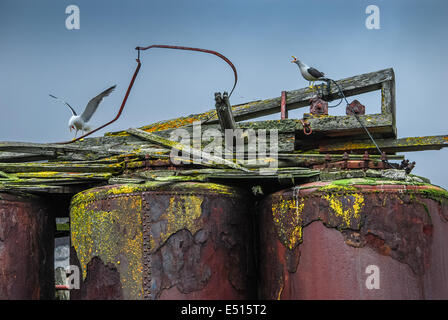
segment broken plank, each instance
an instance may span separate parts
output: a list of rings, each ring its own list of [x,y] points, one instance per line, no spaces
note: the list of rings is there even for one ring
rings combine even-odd
[[[442,148],[448,147],[448,135],[441,135],[439,136],[413,137],[394,139],[381,139],[375,140],[381,150],[387,153],[404,152],[430,150],[439,150]],[[319,149],[320,153],[329,153],[351,151],[360,153],[365,151],[372,152],[376,152],[376,146],[369,140],[354,140],[356,141],[343,142],[345,141],[340,142],[328,141],[324,144],[320,144]]]
[[[126,131],[131,134],[139,137],[142,139],[150,141],[172,149],[174,149],[193,156],[194,159],[198,159],[202,162],[210,162],[222,165],[243,171],[249,171],[249,170],[231,161],[215,156],[213,156],[202,151],[180,143],[159,136],[155,134],[149,133],[139,129],[131,128]]]
[[[30,178],[28,179],[20,179],[16,180],[0,181],[0,185],[6,184],[10,186],[15,185],[44,185],[51,186],[55,185],[60,186],[66,185],[81,184],[85,184],[90,182],[99,181],[95,179],[84,179],[62,178],[47,179],[43,178]],[[100,180],[105,180],[104,178]]]
[[[38,161],[54,159],[56,158],[55,153],[50,151],[46,152],[43,152],[39,154],[24,153],[6,152],[1,152],[0,150],[0,162],[4,163],[19,162],[27,162]]]
[[[118,150],[108,149],[100,147],[90,147],[78,145],[64,145],[45,143],[14,142],[0,142],[0,151],[16,152],[25,153],[40,154],[46,156],[53,154],[55,156],[59,153],[79,152],[82,153],[94,153],[115,154],[119,154],[129,152],[129,151]]]
[[[69,194],[74,194],[84,190],[86,186],[60,186],[38,185],[10,185],[6,184],[2,185],[0,183],[0,191],[20,191],[30,193],[35,193],[44,194],[53,193],[62,194],[60,193]]]
[[[63,172],[49,171],[44,172],[17,172],[14,176],[21,179],[25,178],[46,179],[50,178],[55,179],[62,179],[66,178],[76,180],[74,179],[95,180],[106,180],[112,177],[112,173],[104,172],[105,173],[97,172],[93,173],[91,172],[81,173]]]
[[[29,172],[53,171],[62,172],[112,172],[116,173],[122,170],[122,163],[112,164],[87,164],[65,163],[60,163],[54,162],[52,163],[0,163],[0,170],[8,173]]]

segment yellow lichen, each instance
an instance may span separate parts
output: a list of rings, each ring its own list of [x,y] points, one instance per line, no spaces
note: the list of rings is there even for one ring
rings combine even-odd
[[[364,205],[364,195],[357,193],[349,194],[341,196],[333,194],[326,194],[322,197],[329,202],[330,207],[335,215],[342,218],[345,224],[345,227],[352,227],[351,224],[352,219],[358,220],[360,217],[360,213]],[[341,199],[348,205],[344,206]]]
[[[303,198],[297,199],[286,199],[282,197],[279,201],[273,201],[272,208],[273,220],[277,230],[279,237],[290,250],[295,249],[293,248],[302,241],[302,213],[305,203]]]
[[[98,206],[91,206],[90,202],[78,201],[76,205],[72,205],[71,210],[71,238],[72,244],[76,251],[82,270],[83,280],[86,276],[86,270],[88,262],[95,256],[99,257],[105,264],[110,263],[115,264],[119,272],[123,288],[128,294],[128,298],[134,299],[141,297],[142,269],[142,240],[141,217],[141,197],[134,197],[136,196],[111,199],[107,201],[117,201],[114,207],[119,209],[109,210],[98,210]],[[128,263],[121,263],[124,261]]]
[[[155,250],[169,238],[173,234],[183,229],[187,229],[194,235],[198,230],[202,228],[203,224],[200,218],[201,218],[202,211],[201,206],[204,198],[199,196],[187,195],[189,196],[173,196],[170,198],[168,207],[158,220],[166,220],[165,229],[160,232],[160,238],[155,238],[151,233],[150,238],[151,251]]]

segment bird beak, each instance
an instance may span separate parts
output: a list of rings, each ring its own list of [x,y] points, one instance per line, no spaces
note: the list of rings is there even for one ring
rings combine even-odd
[[[297,58],[293,56],[292,55],[293,61],[292,59],[291,63],[295,63],[297,60]]]
[[[72,127],[69,128],[71,133],[72,130]]]

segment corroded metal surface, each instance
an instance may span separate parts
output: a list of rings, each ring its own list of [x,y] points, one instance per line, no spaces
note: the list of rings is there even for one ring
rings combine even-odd
[[[448,239],[448,193],[440,188],[426,184],[410,185],[372,179],[353,179],[330,182],[317,182],[278,192],[267,197],[260,205],[260,262],[259,297],[263,299],[448,299],[448,250],[446,246]],[[380,274],[380,289],[368,289],[366,283],[368,275],[365,269],[370,265],[378,266]]]
[[[310,113],[313,115],[328,115],[328,102],[327,102],[321,98],[315,97],[311,99],[310,100]]]
[[[76,299],[105,299],[102,289],[102,282],[112,284],[109,288],[112,298],[121,299],[242,299],[255,297],[253,240],[249,206],[246,195],[237,189],[210,183],[148,183],[144,185],[131,185],[111,186],[88,190],[79,194],[73,199],[71,210],[73,263],[80,265],[82,270],[82,289],[71,295]]]
[[[346,114],[349,115],[355,115],[353,114],[361,115],[365,115],[365,106],[361,104],[358,100],[355,100],[350,103],[350,104],[346,106]]]
[[[48,209],[43,200],[33,196],[23,194],[19,195],[0,193],[0,299],[16,300],[21,299],[52,299],[54,295],[53,256],[54,245],[53,232],[54,223]]]

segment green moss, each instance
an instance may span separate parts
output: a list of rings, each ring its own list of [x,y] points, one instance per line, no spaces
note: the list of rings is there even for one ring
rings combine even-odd
[[[418,191],[421,195],[425,197],[436,201],[440,203],[448,201],[448,191],[445,190],[441,188],[435,187],[433,188],[427,189],[423,189]]]

